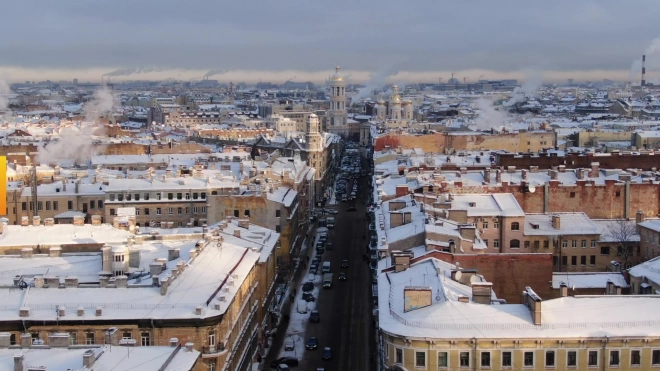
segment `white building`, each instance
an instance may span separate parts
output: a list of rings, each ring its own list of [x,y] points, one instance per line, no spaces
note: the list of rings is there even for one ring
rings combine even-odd
[[[335,74],[331,76],[330,83],[331,92],[330,101],[330,109],[328,113],[328,126],[327,128],[329,132],[335,134],[345,137],[350,134],[348,125],[348,121],[346,107],[346,101],[345,82],[343,77],[339,73],[340,68],[337,65]]]

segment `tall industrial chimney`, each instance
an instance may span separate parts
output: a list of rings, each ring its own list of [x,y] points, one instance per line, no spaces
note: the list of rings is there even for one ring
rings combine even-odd
[[[645,60],[646,56],[644,54],[642,57],[642,69],[641,82],[641,86],[644,87],[646,83],[645,78]]]

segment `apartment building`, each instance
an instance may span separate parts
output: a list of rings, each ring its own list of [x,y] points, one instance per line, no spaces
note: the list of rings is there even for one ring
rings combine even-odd
[[[5,276],[2,286],[4,303],[0,310],[2,318],[0,342],[27,347],[36,344],[55,346],[59,343],[93,345],[168,346],[175,337],[179,344],[193,343],[191,347],[201,353],[198,370],[248,370],[256,354],[265,344],[265,331],[272,329],[275,273],[275,250],[279,240],[279,233],[252,224],[242,219],[228,218],[208,228],[207,233],[196,232],[191,235],[164,234],[155,242],[150,234],[127,234],[123,242],[104,245],[99,251],[65,254],[56,246],[44,246],[48,254],[36,254],[33,241],[37,237],[32,227],[16,227],[3,233],[2,238],[30,242],[17,248],[20,253],[0,256],[0,269],[5,272],[20,269],[18,276]],[[54,234],[62,228],[85,228],[85,226],[48,226]],[[99,229],[93,233],[95,239],[106,233]],[[129,217],[127,227],[135,226],[135,220]],[[86,242],[83,235],[73,241]]]
[[[486,370],[509,369],[550,370],[595,369],[606,370],[660,367],[660,338],[656,334],[659,323],[654,314],[660,307],[660,302],[657,298],[624,295],[568,296],[568,287],[563,284],[561,298],[545,300],[528,287],[522,292],[522,304],[508,304],[498,299],[492,289],[492,284],[479,275],[468,272],[431,256],[412,262],[403,255],[380,261],[378,280],[378,312],[380,367],[389,370]],[[624,308],[625,317],[621,317],[622,312],[602,308]]]
[[[207,222],[208,197],[212,195],[224,195],[239,194],[240,185],[230,177],[226,177],[219,173],[214,178],[206,177],[174,177],[171,173],[157,177],[148,173],[144,179],[109,179],[106,187],[104,216],[106,221],[112,221],[118,208],[135,207],[136,226],[169,227],[201,226]]]

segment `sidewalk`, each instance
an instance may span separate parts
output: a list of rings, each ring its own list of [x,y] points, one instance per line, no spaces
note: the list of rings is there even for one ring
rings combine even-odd
[[[276,359],[284,343],[286,332],[293,303],[289,299],[293,289],[298,293],[302,279],[305,275],[308,267],[306,257],[311,258],[313,249],[312,247],[315,240],[317,227],[315,223],[310,226],[306,240],[307,244],[301,251],[300,260],[295,269],[293,276],[286,289],[286,293],[283,296],[280,311],[281,315],[280,320],[273,332],[274,334],[270,343],[270,347],[266,349],[267,353],[260,366],[260,370],[268,370],[272,361]]]

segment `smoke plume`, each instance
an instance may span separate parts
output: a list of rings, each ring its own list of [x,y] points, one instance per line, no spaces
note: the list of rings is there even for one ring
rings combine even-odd
[[[225,69],[214,69],[209,71],[202,77],[204,78],[208,78],[215,75],[219,75],[224,74],[230,71],[231,70]]]
[[[8,82],[9,78],[6,76],[0,75],[0,117],[5,116],[11,116],[11,113],[9,109],[9,95],[11,94],[11,90]]]
[[[83,107],[83,110],[85,114],[85,121],[96,122],[101,115],[106,112],[111,111],[114,105],[114,98],[111,92],[106,86],[100,89],[95,91],[91,100],[86,103]]]
[[[41,163],[53,162],[59,160],[71,160],[78,164],[88,161],[95,152],[95,147],[93,142],[92,133],[95,127],[89,126],[81,126],[83,127],[73,126],[75,127],[65,128],[60,131],[58,139],[48,142],[44,147],[40,147],[38,153],[38,158]]]
[[[380,88],[385,85],[387,79],[392,76],[396,76],[399,72],[399,68],[396,66],[391,66],[376,72],[373,74],[365,84],[365,87],[358,90],[358,92],[352,99],[353,102],[357,102],[364,98],[368,98],[372,95],[374,90]]]
[[[524,82],[520,87],[516,87],[513,91],[511,98],[504,103],[504,106],[512,106],[517,103],[525,100],[527,95],[532,95],[536,93],[542,85],[543,79],[543,75],[541,71],[532,69],[524,71],[526,76]]]
[[[478,130],[492,130],[490,129],[500,130],[507,125],[509,121],[509,117],[507,113],[496,109],[491,100],[484,98],[480,98],[475,103],[476,109],[479,109],[479,115],[475,121]]]
[[[102,76],[107,76],[111,77],[114,76],[126,76],[136,74],[141,74],[155,72],[162,72],[168,69],[161,67],[136,67],[134,68],[129,68],[119,69],[105,74]]]

